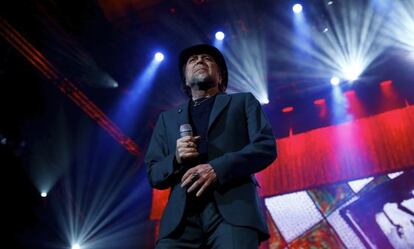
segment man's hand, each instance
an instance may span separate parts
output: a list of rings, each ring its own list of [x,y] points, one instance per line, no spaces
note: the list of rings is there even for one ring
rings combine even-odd
[[[184,137],[177,139],[176,146],[176,154],[175,154],[177,162],[181,164],[183,160],[184,160],[197,157],[199,154],[197,150],[197,146],[196,143],[200,138],[200,136],[192,137],[194,136],[184,136]]]
[[[212,166],[209,164],[201,164],[197,166],[189,169],[184,175],[181,180],[182,184],[181,183],[181,187],[185,187],[191,184],[191,185],[187,190],[188,193],[198,189],[198,191],[196,194],[197,197],[201,196],[207,187],[209,186],[217,180],[217,177]]]

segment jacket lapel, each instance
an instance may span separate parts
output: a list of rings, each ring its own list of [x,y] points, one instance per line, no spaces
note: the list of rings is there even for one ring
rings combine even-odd
[[[189,117],[189,108],[190,100],[189,100],[177,107],[176,111],[177,111],[177,131],[177,138],[181,137],[180,136],[179,132],[181,124],[190,124]]]
[[[209,119],[209,121],[207,133],[209,132],[210,128],[219,115],[223,110],[229,102],[231,98],[229,95],[225,94],[218,94],[216,97]]]
[[[209,119],[207,134],[212,125],[219,115],[222,112],[229,102],[231,98],[229,95],[225,94],[218,94],[216,97]],[[179,129],[182,124],[189,124],[189,108],[190,100],[187,101],[187,102],[177,107],[177,137],[178,139],[180,135],[179,133]]]

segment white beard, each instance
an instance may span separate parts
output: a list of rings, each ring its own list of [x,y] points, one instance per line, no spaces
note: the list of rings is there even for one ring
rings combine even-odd
[[[211,76],[207,74],[196,74],[189,80],[189,84],[190,88],[196,88],[200,90],[205,90],[210,89],[210,88],[215,86],[214,82]]]

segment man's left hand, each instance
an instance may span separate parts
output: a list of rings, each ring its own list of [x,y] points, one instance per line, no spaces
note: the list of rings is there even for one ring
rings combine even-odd
[[[201,164],[189,169],[184,175],[181,180],[181,187],[185,187],[191,185],[187,190],[188,193],[193,192],[193,191],[198,189],[196,196],[199,197],[204,192],[206,188],[216,181],[217,179],[216,173],[214,171],[213,167],[209,164]]]

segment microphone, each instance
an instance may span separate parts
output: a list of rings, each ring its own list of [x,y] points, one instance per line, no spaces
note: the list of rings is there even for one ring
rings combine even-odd
[[[180,137],[189,136],[193,136],[193,132],[192,128],[190,124],[184,124],[180,125]]]
[[[187,136],[193,136],[193,132],[192,128],[190,124],[182,124],[181,126],[180,124],[179,130],[180,136],[181,138]],[[178,160],[178,156],[176,156],[178,163],[180,164],[182,163],[181,160]],[[175,171],[175,172],[179,172],[179,169]]]

